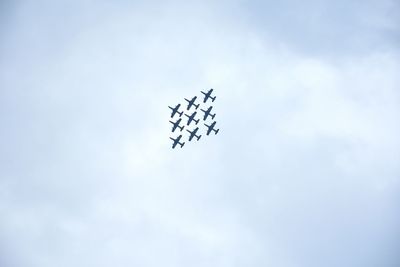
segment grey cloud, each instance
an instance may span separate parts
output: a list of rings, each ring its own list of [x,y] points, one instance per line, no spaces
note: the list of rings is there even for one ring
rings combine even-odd
[[[398,45],[399,6],[396,1],[329,1],[311,1],[294,2],[289,0],[277,2],[265,1],[253,1],[239,5],[241,14],[242,20],[255,27],[265,39],[274,38],[279,39],[283,45],[288,45],[297,52],[324,57],[338,57],[369,53],[375,50],[397,49]]]

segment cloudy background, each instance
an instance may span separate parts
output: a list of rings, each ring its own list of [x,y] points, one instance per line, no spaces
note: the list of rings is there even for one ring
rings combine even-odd
[[[400,3],[395,0],[215,1],[190,2],[186,1],[0,1],[0,267],[106,266],[313,267],[397,267],[400,263],[400,126]],[[213,87],[217,96],[215,105],[220,133],[187,145],[182,149],[171,150],[168,106]]]

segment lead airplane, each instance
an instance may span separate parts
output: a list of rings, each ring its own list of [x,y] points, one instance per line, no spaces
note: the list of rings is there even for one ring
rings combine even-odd
[[[196,125],[197,125],[200,120],[201,119],[194,120],[196,119],[194,119],[197,113],[196,111],[191,115],[190,116],[186,114],[184,115],[188,117],[188,120],[187,125],[189,126],[192,121],[194,121]]]
[[[173,118],[177,112],[179,115],[180,118],[183,114],[183,112],[180,112],[178,111],[181,105],[182,104],[177,104],[179,105],[175,106],[175,108],[168,106],[172,111],[171,114],[171,118]]]
[[[181,143],[179,142],[182,137],[182,135],[180,135],[175,139],[174,139],[170,137],[171,140],[175,142],[173,142],[172,149],[174,149],[178,144],[182,147],[181,148],[184,146],[185,142]]]
[[[190,100],[185,98],[185,99],[188,103],[187,110],[191,110],[189,109],[193,106],[195,106],[196,111],[197,110],[199,106],[199,104],[196,105],[195,102],[197,98],[197,96],[194,97]]]
[[[210,97],[212,100],[212,102],[214,102],[216,98],[216,96],[214,97],[211,96],[211,94],[213,91],[213,89],[211,89],[206,93],[202,91],[200,92],[205,95],[203,102],[203,103],[207,103],[206,102]]]
[[[215,133],[215,136],[219,131],[219,129],[215,130],[214,128],[216,124],[216,121],[214,121],[211,125],[203,124],[208,127],[207,133],[205,134],[209,135],[211,132],[212,131],[216,132]]]
[[[204,120],[206,120],[208,116],[211,116],[213,120],[214,118],[216,115],[217,114],[212,114],[210,113],[213,107],[214,106],[211,106],[207,109],[209,110],[205,110],[201,109],[201,111],[203,111],[205,113],[203,119]]]
[[[179,126],[179,125],[182,120],[181,118],[179,119],[175,122],[171,121],[169,122],[173,124],[172,131],[173,132],[177,129],[175,128],[180,128],[180,130],[181,132],[184,128],[184,126]]]
[[[200,140],[201,136],[202,135],[197,136],[199,135],[196,135],[198,130],[199,130],[199,127],[197,127],[197,128],[192,131],[192,132],[188,130],[186,131],[190,133],[189,141],[190,141],[195,137],[198,139],[196,140]]]

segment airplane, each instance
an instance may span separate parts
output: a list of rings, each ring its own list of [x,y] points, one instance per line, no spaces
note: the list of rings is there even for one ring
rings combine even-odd
[[[192,131],[192,132],[188,130],[186,131],[190,133],[189,141],[191,141],[193,138],[194,137],[198,138],[197,139],[197,140],[201,140],[200,139],[202,135],[197,136],[196,134],[199,129],[199,127],[197,127],[197,128]]]
[[[208,116],[211,116],[213,120],[214,118],[216,115],[217,114],[212,114],[210,113],[213,107],[214,106],[211,106],[207,109],[209,110],[205,110],[201,109],[201,111],[203,111],[205,113],[203,119],[204,120],[206,120]]]
[[[200,120],[201,119],[196,120],[194,119],[197,113],[198,112],[194,112],[193,114],[189,116],[190,115],[185,114],[186,117],[187,115],[188,119],[187,125],[189,126],[192,121],[194,121],[196,125],[197,125]]]
[[[183,112],[180,112],[178,111],[181,105],[182,104],[178,104],[175,108],[168,106],[172,111],[171,116],[171,118],[173,118],[177,112],[179,115],[180,118],[183,114]]]
[[[216,135],[219,131],[219,129],[215,130],[214,128],[216,124],[216,121],[214,121],[211,125],[203,124],[208,127],[207,134],[208,135],[212,132],[210,131],[214,131]]]
[[[185,142],[181,143],[179,142],[182,137],[182,135],[180,135],[175,139],[174,139],[170,137],[170,139],[174,141],[172,146],[173,150],[178,144],[182,147],[181,148],[185,145]]]
[[[211,94],[213,91],[213,89],[211,89],[206,93],[202,91],[200,92],[205,95],[203,102],[203,103],[207,103],[206,102],[208,99],[209,98],[213,99],[212,100],[212,102],[214,102],[216,98],[216,96],[214,97],[211,96]]]
[[[182,120],[181,118],[179,119],[175,122],[170,121],[171,124],[172,122],[173,126],[172,131],[173,132],[177,129],[175,128],[180,128],[180,130],[181,132],[184,128],[184,126],[179,126],[179,125]]]
[[[196,111],[197,110],[199,106],[199,104],[197,104],[196,106],[195,101],[197,98],[197,96],[194,97],[190,100],[189,100],[185,98],[185,99],[188,103],[187,110],[191,110],[189,109],[193,106],[195,106]]]

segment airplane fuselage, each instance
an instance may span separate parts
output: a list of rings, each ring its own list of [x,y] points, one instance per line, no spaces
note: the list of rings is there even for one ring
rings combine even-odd
[[[212,97],[211,95],[213,91],[213,89],[211,89],[206,93],[201,91],[201,93],[205,95],[203,102],[203,103],[207,103],[206,102],[210,97],[213,103],[214,102],[216,98],[217,97]]]
[[[217,114],[211,114],[211,109],[212,111],[213,106],[210,106],[207,110],[203,110],[201,109],[204,113],[203,121],[204,120],[205,120],[209,117],[207,116],[211,116],[213,120],[214,118],[216,115]]]
[[[196,140],[200,140],[201,136],[202,135],[197,135],[197,133],[199,129],[199,127],[197,127],[197,128],[192,131],[192,132],[188,130],[186,131],[190,133],[189,141],[190,141],[195,137],[198,139]]]
[[[197,125],[199,121],[199,119],[197,120],[195,120],[195,115],[196,117],[197,112],[195,112],[191,115],[190,116],[185,114],[188,118],[187,126],[188,125],[190,125],[192,121],[195,121],[196,124]]]
[[[199,105],[198,103],[196,106],[195,101],[197,98],[196,96],[194,97],[190,100],[185,98],[185,99],[188,103],[187,110],[191,110],[189,109],[193,106],[195,106],[195,110],[196,109],[200,106]]]
[[[173,144],[172,146],[173,150],[178,144],[182,147],[181,148],[184,146],[185,142],[181,143],[180,141],[182,137],[182,135],[179,136],[175,139],[174,139],[170,137],[171,140],[173,140]]]
[[[183,112],[179,112],[179,108],[181,104],[179,104],[174,108],[169,106],[169,107],[172,111],[171,114],[171,118],[173,118],[177,112],[181,118],[182,114],[183,116]]]
[[[208,129],[206,135],[208,135],[213,131],[214,131],[216,135],[219,131],[219,129],[214,129],[214,128],[216,124],[216,122],[213,122],[211,125],[203,124],[208,127]]]
[[[177,129],[175,128],[180,128],[181,130],[182,131],[184,127],[185,126],[179,126],[182,119],[180,119],[175,122],[170,121],[170,123],[174,124],[173,125],[172,132],[173,132]]]

